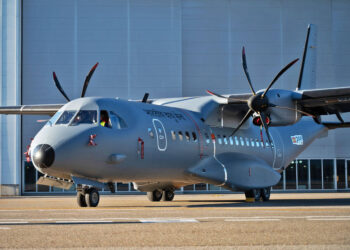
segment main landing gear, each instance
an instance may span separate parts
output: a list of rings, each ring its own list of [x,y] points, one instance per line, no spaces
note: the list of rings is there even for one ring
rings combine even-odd
[[[99,193],[97,189],[93,187],[89,187],[85,186],[87,187],[78,187],[77,190],[77,202],[80,207],[97,207],[100,199]]]
[[[268,188],[259,189],[255,189],[249,190],[245,192],[246,200],[248,202],[253,202],[262,200],[263,201],[269,201],[270,199],[271,187],[266,187]]]
[[[151,192],[147,192],[147,197],[150,201],[155,202],[162,200],[163,201],[171,201],[173,200],[175,195],[173,190],[155,190]]]

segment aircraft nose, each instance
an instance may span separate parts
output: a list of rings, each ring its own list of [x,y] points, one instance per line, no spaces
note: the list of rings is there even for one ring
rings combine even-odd
[[[47,144],[40,144],[36,146],[33,151],[33,161],[36,166],[40,168],[48,168],[53,164],[55,157],[55,152],[51,146]]]

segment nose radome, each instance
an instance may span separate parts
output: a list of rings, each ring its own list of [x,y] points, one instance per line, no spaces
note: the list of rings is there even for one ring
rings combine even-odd
[[[46,144],[40,144],[36,146],[33,151],[33,161],[36,167],[37,166],[39,168],[48,168],[53,164],[55,157],[55,153],[53,149],[50,145]]]

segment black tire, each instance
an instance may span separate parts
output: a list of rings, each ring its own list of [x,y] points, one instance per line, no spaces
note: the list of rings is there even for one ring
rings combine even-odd
[[[77,194],[77,202],[79,207],[87,207],[87,204],[85,199],[85,195],[83,193],[79,192]]]
[[[147,192],[147,197],[150,201],[155,202],[160,201],[162,198],[162,192],[158,190],[155,190],[151,192]]]
[[[261,189],[261,196],[263,201],[268,201],[270,200],[271,188],[272,187],[266,187],[268,188]]]
[[[100,199],[98,190],[95,188],[91,188],[89,189],[88,189],[85,195],[85,200],[88,207],[97,207]]]
[[[162,196],[162,201],[171,201],[173,200],[175,195],[174,192],[175,191],[169,190],[164,190]]]
[[[253,189],[249,190],[245,192],[246,200],[252,202],[251,198],[252,199],[254,199],[254,201],[260,201],[261,194],[260,189]]]
[[[261,189],[255,189],[255,196],[254,197],[255,201],[260,201],[261,197]]]

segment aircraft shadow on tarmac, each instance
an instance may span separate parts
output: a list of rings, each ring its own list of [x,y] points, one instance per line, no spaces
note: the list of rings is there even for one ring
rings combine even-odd
[[[205,204],[196,204],[186,206],[188,207],[289,207],[326,206],[342,206],[340,205],[349,206],[350,204],[350,199],[338,198],[332,199],[290,199],[286,200],[282,199],[274,199],[267,202],[255,202],[251,203],[240,200],[193,200],[187,201],[193,203],[207,203]]]

